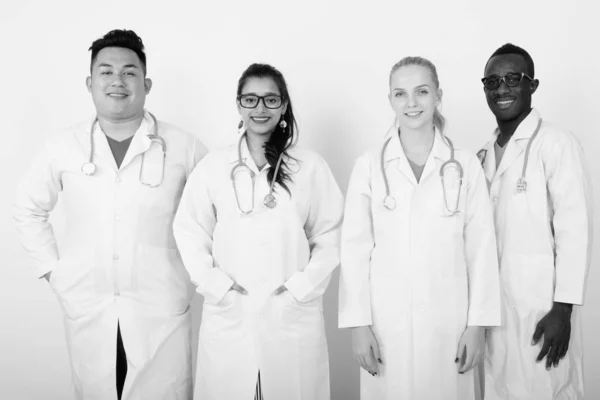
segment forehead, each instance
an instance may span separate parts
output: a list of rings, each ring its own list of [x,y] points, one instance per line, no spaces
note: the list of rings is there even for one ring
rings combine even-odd
[[[241,94],[254,93],[252,94],[263,95],[268,93],[281,94],[275,82],[272,78],[268,77],[250,77],[246,82],[242,88]]]
[[[486,66],[484,76],[494,75],[503,76],[510,72],[517,73],[523,72],[529,74],[527,64],[524,57],[518,54],[503,54],[492,57],[488,62]]]
[[[108,64],[117,67],[124,65],[130,65],[132,64],[141,67],[141,63],[139,58],[136,53],[132,50],[127,48],[117,47],[106,47],[98,52],[94,65],[103,64]]]
[[[402,66],[393,72],[390,80],[391,88],[394,89],[409,89],[423,85],[428,85],[433,88],[435,85],[429,69],[423,66],[417,65],[409,65],[407,66]]]

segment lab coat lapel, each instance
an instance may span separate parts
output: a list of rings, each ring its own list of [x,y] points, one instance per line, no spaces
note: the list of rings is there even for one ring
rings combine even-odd
[[[244,138],[241,143],[237,142],[233,152],[231,153],[230,158],[230,164],[235,165],[239,162],[238,146],[240,146],[240,150],[242,163],[245,163],[257,176],[260,172],[254,160],[250,154],[246,138]],[[270,167],[270,165],[267,160],[267,163],[263,169]]]
[[[134,135],[122,163],[120,168],[124,169],[136,156],[145,152],[152,146],[152,140],[148,136],[154,132],[154,121],[147,111],[146,111],[143,119],[138,129]]]
[[[94,164],[98,165],[100,163],[107,165],[111,168],[116,171],[118,168],[107,139],[98,122],[94,124],[93,138],[94,148],[94,156],[93,160]]]
[[[491,183],[495,175],[496,171],[496,162],[495,157],[494,144],[497,139],[497,134],[494,134],[493,138],[477,153],[479,159],[482,164],[485,176],[487,181]]]
[[[436,129],[434,136],[434,140],[431,151],[424,168],[423,173],[419,182],[423,183],[434,173],[439,173],[441,167],[444,162],[450,159],[450,149],[444,141],[441,135]]]
[[[399,135],[395,132],[391,135],[391,139],[388,144],[385,153],[384,158],[385,162],[386,170],[390,164],[395,162],[397,170],[401,172],[406,178],[411,183],[416,186],[417,182],[413,172],[409,164],[401,144]]]
[[[510,167],[521,155],[525,150],[529,141],[535,130],[539,119],[539,115],[536,110],[532,110],[528,116],[523,120],[507,144],[507,147],[495,175],[499,177],[510,168]]]

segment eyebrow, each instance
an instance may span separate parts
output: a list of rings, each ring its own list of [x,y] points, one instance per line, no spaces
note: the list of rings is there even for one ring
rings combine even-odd
[[[429,88],[431,87],[427,84],[422,84],[424,85],[420,85],[416,87],[414,88],[417,89],[425,87]],[[407,89],[401,88],[394,88],[391,90],[401,90],[405,91]]]
[[[137,65],[133,64],[126,64],[128,65],[124,65],[123,68],[134,68],[139,69],[139,67]],[[106,63],[102,63],[97,66],[99,67],[106,67],[110,68],[114,67],[113,65]]]
[[[281,96],[280,94],[272,92],[267,92],[262,96],[271,96],[269,95]],[[240,96],[250,95],[261,96],[254,92],[249,92],[247,93],[242,93]]]

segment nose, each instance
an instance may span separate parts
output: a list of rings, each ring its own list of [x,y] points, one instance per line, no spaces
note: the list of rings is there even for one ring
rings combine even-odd
[[[264,98],[261,99],[259,98],[256,109],[258,110],[256,111],[262,112],[266,110],[265,102]]]
[[[499,86],[496,90],[497,93],[500,94],[506,94],[511,92],[511,90],[509,86],[506,83],[504,79],[502,79]]]
[[[407,103],[408,107],[415,107],[417,104],[416,100],[416,96],[413,94],[408,94],[408,101]]]
[[[113,79],[111,82],[111,86],[124,87],[125,85],[123,77],[119,74],[115,74]]]

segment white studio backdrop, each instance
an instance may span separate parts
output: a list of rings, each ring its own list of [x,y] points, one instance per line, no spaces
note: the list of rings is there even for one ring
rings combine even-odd
[[[93,104],[84,84],[89,68],[89,45],[111,29],[134,29],[144,40],[148,58],[148,75],[155,82],[146,106],[159,117],[196,134],[210,149],[236,142],[238,117],[235,105],[236,84],[241,73],[251,62],[268,62],[282,71],[287,80],[300,126],[300,145],[318,151],[328,161],[344,193],[355,158],[379,141],[394,118],[387,101],[389,68],[398,60],[407,55],[424,55],[436,64],[444,92],[443,111],[449,122],[448,135],[459,145],[475,151],[488,139],[495,122],[486,104],[480,81],[487,58],[499,46],[510,41],[527,49],[534,59],[540,86],[533,101],[544,117],[575,132],[585,149],[595,188],[595,208],[600,214],[600,137],[597,125],[600,61],[596,46],[600,35],[593,1],[514,1],[496,2],[459,0],[451,1],[384,1],[356,2],[340,0],[324,1],[133,1],[107,0],[100,2],[56,0],[50,1],[1,0],[0,7],[0,54],[2,143],[1,178],[5,184],[0,201],[0,247],[3,258],[0,285],[0,399],[68,399],[70,375],[60,307],[46,281],[33,279],[14,231],[11,208],[17,183],[48,135],[94,114]],[[332,400],[358,400],[358,366],[352,361],[349,332],[337,329],[337,271],[326,296],[325,307],[330,352]],[[600,225],[595,218],[595,250],[584,311],[586,399],[600,398],[600,270]],[[200,317],[201,299],[198,295],[193,304],[196,336]],[[62,223],[60,205],[53,218],[59,235]]]

